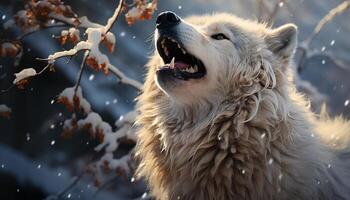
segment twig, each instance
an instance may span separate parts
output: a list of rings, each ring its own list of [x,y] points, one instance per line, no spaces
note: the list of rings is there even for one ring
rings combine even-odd
[[[258,19],[261,20],[262,20],[264,16],[263,15],[268,9],[266,5],[266,4],[265,0],[257,0],[258,10]]]
[[[74,177],[71,181],[71,183],[60,192],[58,194],[49,196],[46,198],[44,199],[47,200],[58,200],[63,198],[63,196],[75,186],[77,185],[77,184],[82,178],[85,173],[86,172],[81,172],[78,177]]]
[[[105,27],[104,28],[104,32],[105,34],[108,33],[113,26],[117,20],[122,10],[123,4],[124,4],[124,0],[120,0],[119,3],[118,7],[116,8],[114,13],[112,17],[108,19],[108,21]]]
[[[96,197],[101,191],[105,189],[110,185],[116,181],[118,180],[118,176],[114,176],[101,185],[92,195],[92,198],[96,198]]]
[[[16,40],[22,40],[26,37],[39,31],[42,30],[54,28],[67,27],[72,26],[69,24],[57,23],[57,24],[46,26],[42,26],[38,28],[29,30],[30,31],[27,31],[17,37]]]
[[[120,82],[124,84],[129,85],[140,91],[142,90],[142,83],[139,82],[135,80],[128,77],[116,67],[111,64],[108,67],[111,72],[119,78]]]
[[[74,90],[75,94],[76,93],[81,81],[81,80],[85,66],[85,63],[87,58],[89,54],[89,52],[87,49],[84,54],[84,57],[81,63],[80,69],[77,79]]]
[[[337,58],[330,52],[313,51],[308,55],[309,58],[318,56],[325,57],[333,62],[340,68],[350,72],[350,69],[344,62]]]
[[[272,23],[275,19],[281,7],[280,4],[285,4],[286,2],[286,0],[280,0],[278,1],[277,1],[272,11],[269,15],[266,21],[269,23]]]
[[[299,73],[302,69],[305,63],[305,61],[315,56],[321,55],[322,56],[323,55],[327,57],[333,61],[338,66],[347,69],[347,68],[344,63],[335,58],[334,56],[329,53],[320,52],[316,51],[311,51],[310,48],[311,43],[320,32],[326,24],[334,19],[334,17],[343,13],[350,8],[350,2],[349,0],[345,0],[345,1],[329,11],[318,23],[309,37],[299,44],[298,49],[301,53],[300,59],[299,59],[297,67]]]
[[[53,63],[48,63],[42,70],[35,74],[31,76],[26,77],[27,80],[32,79],[40,75],[48,69],[53,66]],[[15,84],[12,84],[9,88],[5,89],[3,89],[2,88],[1,93],[5,93],[9,92],[13,87],[14,89]]]
[[[334,8],[329,11],[319,22],[311,34],[304,42],[307,46],[309,46],[315,37],[319,34],[323,27],[335,17],[338,15],[343,13],[350,8],[350,4],[349,0],[346,0]]]

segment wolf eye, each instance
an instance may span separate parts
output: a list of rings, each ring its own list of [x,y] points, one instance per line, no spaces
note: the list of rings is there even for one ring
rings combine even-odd
[[[211,35],[211,39],[212,38],[216,40],[225,40],[223,39],[229,40],[229,38],[225,35],[223,33],[219,33],[217,34]]]

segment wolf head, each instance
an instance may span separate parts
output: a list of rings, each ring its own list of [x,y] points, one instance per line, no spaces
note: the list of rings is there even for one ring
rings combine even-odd
[[[156,55],[151,62],[154,80],[160,90],[164,93],[166,97],[180,104],[194,104],[200,100],[209,101],[215,101],[237,91],[249,94],[265,88],[273,88],[284,85],[278,82],[285,71],[295,51],[297,39],[297,27],[292,24],[284,25],[276,29],[272,29],[263,24],[241,19],[229,14],[218,14],[182,19],[173,12],[163,12],[158,16],[155,34]]]
[[[308,119],[306,104],[301,95],[297,94],[291,81],[289,69],[296,46],[297,38],[297,29],[295,25],[289,24],[273,29],[261,23],[241,19],[229,14],[219,14],[191,17],[184,20],[170,12],[164,12],[158,17],[155,34],[156,51],[151,59],[143,91],[138,100],[138,108],[141,114],[136,118],[139,125],[137,152],[141,161],[138,174],[146,178],[152,189],[152,193],[160,199],[175,199],[179,195],[185,199],[270,199],[280,188],[280,163],[282,155],[279,148],[283,149],[288,141],[298,139],[294,135],[310,129],[305,123]],[[315,141],[311,138],[307,140],[302,136],[300,141]],[[295,181],[284,176],[283,180]],[[300,146],[293,147],[292,148],[300,150]],[[304,174],[308,176],[313,173],[309,172]]]

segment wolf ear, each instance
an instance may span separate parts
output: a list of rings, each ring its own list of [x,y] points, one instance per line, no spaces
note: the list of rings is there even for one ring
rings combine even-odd
[[[297,45],[297,26],[293,24],[287,24],[275,29],[271,30],[267,35],[265,39],[267,45],[270,50],[277,56],[283,59],[288,59],[293,56],[294,53]]]

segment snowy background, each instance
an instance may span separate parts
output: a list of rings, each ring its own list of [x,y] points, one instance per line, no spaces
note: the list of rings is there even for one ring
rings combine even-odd
[[[0,104],[5,104],[12,108],[12,115],[10,120],[0,118],[0,199],[43,199],[49,195],[58,193],[73,181],[75,177],[80,175],[84,164],[94,156],[93,148],[97,145],[96,141],[89,138],[87,134],[79,134],[68,140],[61,137],[62,123],[69,114],[64,107],[55,102],[56,97],[64,88],[73,86],[79,67],[80,63],[73,61],[67,65],[65,60],[56,63],[56,73],[48,73],[33,80],[25,90],[13,89],[5,94],[0,94]],[[350,119],[350,105],[348,105],[350,97],[350,11],[347,11],[325,26],[312,44],[313,48],[322,49],[333,54],[347,64],[347,68],[339,68],[330,60],[321,56],[315,57],[307,61],[300,74],[302,79],[310,81],[319,91],[327,96],[327,104],[332,114],[343,114]],[[130,77],[142,81],[145,73],[144,65],[153,50],[152,34],[154,29],[155,17],[149,21],[139,22],[132,26],[128,26],[121,17],[113,30],[116,36],[116,50],[110,58],[111,62],[117,66]],[[89,100],[94,110],[103,116],[104,120],[113,124],[115,120],[133,108],[137,91],[128,86],[117,84],[116,78],[111,75],[107,76],[90,71],[84,75],[81,83],[85,97]],[[224,11],[233,13],[244,18],[256,19],[258,14],[256,0],[159,0],[158,10],[155,15],[164,10],[171,10],[183,17],[190,15]],[[10,59],[0,58],[0,90],[10,86],[14,78],[13,74],[27,67],[43,67],[43,63],[35,60],[36,56],[42,58],[61,49],[57,41],[51,38],[51,34],[57,34],[60,29],[44,31],[32,35],[24,40],[25,53],[20,65],[15,68]],[[311,32],[320,19],[332,8],[343,2],[338,0],[290,0],[287,7],[282,5],[277,16],[275,26],[290,22],[297,24],[299,28],[299,39],[304,40]],[[142,195],[144,191],[144,187],[142,183],[120,178],[97,193],[92,181],[89,177],[82,179],[75,188],[65,194],[64,199],[132,199]],[[81,16],[86,15],[92,20],[103,24],[111,16],[119,1],[65,0]],[[0,25],[7,21],[12,14],[23,7],[23,1],[15,0],[0,0]],[[5,35],[0,27],[0,38],[10,38],[14,35]],[[125,146],[120,151],[131,147]]]

